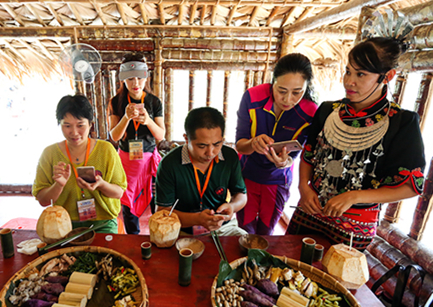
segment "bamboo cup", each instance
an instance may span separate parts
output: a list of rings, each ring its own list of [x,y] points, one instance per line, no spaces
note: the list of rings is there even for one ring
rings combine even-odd
[[[307,237],[306,237],[302,239],[302,244],[301,255],[300,260],[305,263],[311,265],[313,260],[315,249],[316,242],[314,239]]]
[[[187,286],[190,284],[191,280],[192,265],[193,255],[193,251],[188,248],[184,248],[179,251],[179,272],[178,283],[182,286]]]
[[[7,228],[3,228],[0,232],[2,250],[4,258],[9,258],[13,256],[14,256],[14,246],[11,229]]]

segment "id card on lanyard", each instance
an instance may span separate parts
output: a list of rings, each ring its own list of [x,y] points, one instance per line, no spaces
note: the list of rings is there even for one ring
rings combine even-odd
[[[208,185],[211,175],[213,168],[214,161],[213,159],[208,170],[203,188],[201,188],[200,179],[199,181],[198,172],[198,168],[193,165],[196,182],[196,186],[199,194],[200,196],[200,213],[203,209],[203,203],[202,205],[203,197],[203,196],[208,186]],[[193,235],[199,235],[211,232],[205,228],[204,227],[199,225],[195,225],[194,227],[193,225]],[[190,159],[192,161],[191,156]]]
[[[139,140],[138,137],[138,129],[140,125],[140,123],[134,120],[133,121],[133,122],[135,130],[135,140],[130,140],[128,141],[129,149],[129,159],[132,160],[142,160],[143,158],[143,140]],[[127,98],[128,96],[128,103],[131,104],[130,96],[128,92]],[[143,94],[141,99],[141,103],[143,104],[145,95]]]
[[[85,197],[84,191],[81,187],[80,189],[83,200],[79,201],[77,201],[77,208],[79,215],[80,221],[84,221],[92,219],[95,219],[97,216],[96,211],[96,207],[94,198],[89,199],[85,200],[84,201]],[[72,167],[74,171],[76,178],[78,178],[78,173],[72,161],[69,149],[67,143],[66,139],[65,141],[65,145],[66,151]],[[88,138],[84,166],[86,166],[88,161],[90,150],[90,138]]]

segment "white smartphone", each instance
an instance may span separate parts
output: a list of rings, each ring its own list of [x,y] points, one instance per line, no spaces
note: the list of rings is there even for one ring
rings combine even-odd
[[[296,140],[288,140],[290,141],[286,141],[278,142],[268,145],[268,147],[273,148],[277,154],[281,152],[285,146],[286,149],[286,152],[290,152],[299,151],[303,149],[302,145]]]
[[[83,167],[77,167],[77,170],[78,176],[84,180],[89,183],[93,183],[96,182],[95,173],[95,168],[92,166],[85,166]]]

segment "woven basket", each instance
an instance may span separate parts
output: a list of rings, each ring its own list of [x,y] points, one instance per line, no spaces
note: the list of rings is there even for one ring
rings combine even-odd
[[[293,269],[297,271],[301,271],[303,274],[305,276],[316,282],[322,286],[334,291],[340,294],[345,295],[351,307],[361,307],[360,303],[356,299],[346,288],[330,275],[314,267],[299,261],[283,256],[273,256],[279,259]],[[217,307],[215,300],[215,293],[216,293],[218,274],[214,280],[212,285],[211,292],[211,301],[213,307]],[[243,264],[247,260],[247,256],[236,260],[230,263],[230,266],[234,269]]]
[[[33,273],[39,272],[41,265],[52,258],[58,257],[66,253],[87,252],[95,253],[110,254],[131,266],[136,273],[140,283],[139,286],[135,292],[130,294],[133,296],[139,307],[144,307],[148,306],[148,289],[144,278],[138,266],[130,259],[124,255],[114,250],[97,246],[75,246],[66,248],[55,250],[41,256],[29,263],[11,277],[0,293],[0,306],[6,306],[6,294],[12,282],[14,282],[20,279],[26,278]]]

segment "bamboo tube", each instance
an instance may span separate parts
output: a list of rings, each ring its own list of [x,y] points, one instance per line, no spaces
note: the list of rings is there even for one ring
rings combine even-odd
[[[223,115],[225,120],[227,120],[228,103],[229,89],[229,83],[231,71],[225,71],[224,74],[224,82],[223,101]]]
[[[194,94],[195,82],[194,78],[195,76],[195,72],[194,70],[190,70],[189,73],[189,98],[188,111],[192,110],[194,106]]]
[[[207,74],[207,87],[206,102],[206,106],[211,106],[211,99],[212,83],[213,75],[211,70],[209,70]]]
[[[162,67],[163,59],[161,54],[162,52],[162,48],[160,44],[160,39],[156,39],[155,42],[155,66],[154,71],[153,88],[154,94],[162,101],[163,99],[162,94],[163,96],[162,89]]]
[[[87,296],[84,294],[62,292],[59,297],[58,301],[60,304],[71,305],[76,305],[80,307],[85,307],[87,303]]]
[[[69,282],[66,286],[65,288],[65,292],[82,294],[86,295],[87,299],[91,299],[93,292],[93,288],[92,286],[87,284],[83,284],[73,283]]]
[[[430,216],[432,209],[433,205],[432,201],[433,189],[433,159],[432,157],[428,172],[425,178],[423,194],[418,198],[418,202],[415,210],[409,236],[416,240],[421,240],[424,231]]]
[[[394,93],[392,95],[393,99],[395,103],[401,106],[402,102],[400,100],[400,96],[401,98],[404,94],[405,88],[407,81],[408,74],[400,72],[401,73],[398,73],[396,80]]]
[[[75,283],[80,284],[89,285],[93,287],[96,285],[97,279],[97,275],[93,274],[89,274],[80,272],[73,272],[70,277],[69,282],[71,283]]]
[[[165,137],[167,141],[172,141],[172,114],[173,96],[172,77],[173,73],[171,68],[167,68],[164,73],[165,77],[164,83],[165,85],[164,114],[164,118],[166,129],[166,133]]]

